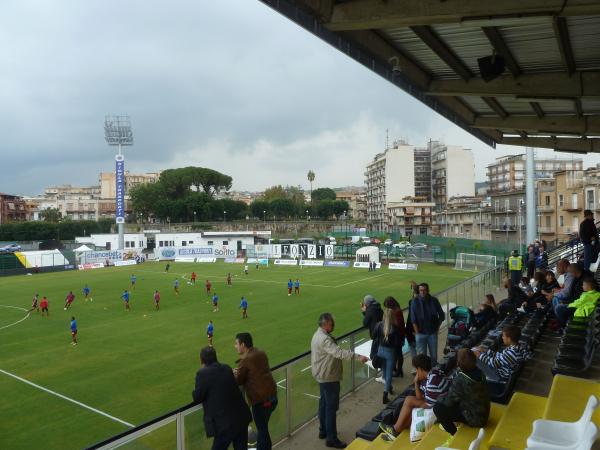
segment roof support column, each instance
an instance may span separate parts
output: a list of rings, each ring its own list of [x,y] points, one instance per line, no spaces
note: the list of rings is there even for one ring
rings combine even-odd
[[[527,147],[526,150],[526,242],[526,246],[535,241],[537,232],[537,210],[535,190],[535,160],[534,149],[531,147]]]

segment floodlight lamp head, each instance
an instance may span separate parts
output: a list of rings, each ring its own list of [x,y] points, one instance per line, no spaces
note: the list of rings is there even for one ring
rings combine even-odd
[[[105,118],[104,129],[106,142],[111,146],[133,146],[133,135],[130,117],[127,115],[107,115]]]

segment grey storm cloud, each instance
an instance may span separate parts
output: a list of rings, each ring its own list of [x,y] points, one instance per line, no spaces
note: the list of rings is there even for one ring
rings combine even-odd
[[[85,185],[96,183],[98,172],[113,169],[112,150],[103,142],[103,120],[106,113],[129,113],[132,119],[136,144],[126,152],[129,170],[148,171],[191,164],[206,165],[234,176],[234,189],[263,189],[268,183],[306,184],[305,175],[309,168],[317,172],[317,186],[362,185],[364,164],[384,147],[387,128],[391,137],[406,137],[413,144],[424,144],[430,137],[471,148],[476,152],[478,179],[484,179],[484,167],[499,154],[391,85],[256,0],[141,1],[91,0],[6,0],[0,3],[0,86],[0,156],[3,167],[9,167],[0,180],[0,191],[25,194],[40,193],[45,186],[67,183]]]

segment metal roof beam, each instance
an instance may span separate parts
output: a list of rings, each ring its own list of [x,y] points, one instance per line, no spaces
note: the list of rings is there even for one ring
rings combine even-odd
[[[443,1],[436,0],[354,0],[335,4],[331,18],[327,25],[329,29],[334,31],[387,28],[388,27],[430,25],[448,23],[459,23],[467,21],[489,22],[489,26],[495,25],[494,20],[499,19],[505,20],[532,17],[596,15],[600,15],[600,3],[596,0],[534,0],[505,0],[492,2],[477,0]],[[306,4],[316,0],[304,0]]]
[[[600,139],[594,138],[575,138],[541,137],[530,137],[526,138],[520,137],[502,137],[500,144],[513,145],[529,147],[546,148],[562,151],[581,153],[593,152],[598,153],[600,152]]]
[[[500,119],[492,117],[476,117],[473,127],[485,129],[502,129],[521,130],[531,134],[536,133],[561,134],[565,133],[582,135],[587,134],[600,134],[600,115],[595,116],[585,116],[580,118],[573,116],[547,116],[541,119],[533,116],[511,116],[504,119]]]
[[[496,99],[492,97],[482,97],[482,100],[499,116],[503,119],[507,118],[508,114]]]
[[[461,77],[465,81],[467,81],[473,77],[473,73],[471,71],[464,63],[439,37],[429,26],[417,26],[410,29],[441,59],[449,66],[453,69],[455,73]]]
[[[486,82],[479,78],[472,79],[467,82],[460,80],[432,80],[426,94],[442,96],[477,96],[498,97],[507,96],[534,100],[541,99],[600,98],[600,72],[593,72],[577,72],[572,76],[561,72],[551,73],[523,74],[517,79],[509,75],[501,76],[493,80]]]
[[[486,36],[497,53],[503,56],[507,66],[513,75],[513,76],[517,77],[522,74],[519,66],[503,38],[500,31],[497,27],[481,27]]]
[[[569,32],[566,18],[562,17],[555,17],[553,22],[555,34],[557,39],[562,59],[566,67],[570,76],[575,72],[576,68],[573,52],[569,35]]]
[[[538,102],[530,102],[530,105],[537,116],[539,118],[543,118],[544,116],[544,112],[542,108]]]
[[[304,0],[306,6],[323,22],[330,22],[333,12],[334,0]]]

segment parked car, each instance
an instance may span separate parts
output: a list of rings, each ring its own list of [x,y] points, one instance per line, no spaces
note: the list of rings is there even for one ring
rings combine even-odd
[[[21,246],[20,246],[17,244],[10,244],[0,248],[0,253],[3,254],[13,253],[16,252],[21,251]]]
[[[387,245],[392,245],[393,243],[394,242],[390,239],[386,239],[384,242],[384,245],[389,246]]]
[[[371,243],[371,238],[367,237],[361,237],[361,241],[359,242],[369,244]]]
[[[377,238],[373,238],[372,240],[371,238],[371,243],[377,245],[381,243],[381,240]]]
[[[412,246],[410,242],[406,241],[402,241],[400,242],[392,245],[396,248],[404,249],[408,248],[412,248]]]
[[[334,245],[336,245],[337,244],[336,239],[335,237],[331,237],[331,236],[327,238],[329,242],[329,244]]]
[[[412,248],[415,249],[427,249],[427,245],[423,243],[414,243],[416,244],[412,244]]]

